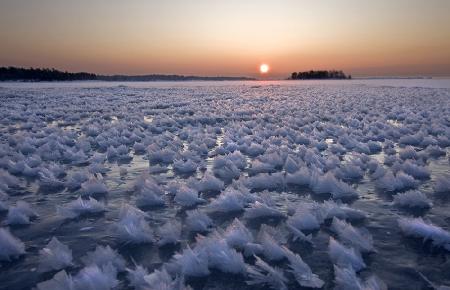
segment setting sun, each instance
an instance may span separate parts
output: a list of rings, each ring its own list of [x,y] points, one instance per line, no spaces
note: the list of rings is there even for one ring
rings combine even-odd
[[[260,69],[260,73],[265,74],[266,72],[267,74],[269,70],[269,66],[266,64],[261,64]]]

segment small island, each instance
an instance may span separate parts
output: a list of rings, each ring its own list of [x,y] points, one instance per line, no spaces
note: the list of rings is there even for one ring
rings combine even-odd
[[[339,70],[332,70],[328,71],[324,70],[319,70],[315,71],[313,70],[309,70],[311,71],[298,72],[294,72],[292,73],[290,78],[288,79],[295,80],[304,80],[325,79],[351,79],[351,75],[346,76],[343,71]]]

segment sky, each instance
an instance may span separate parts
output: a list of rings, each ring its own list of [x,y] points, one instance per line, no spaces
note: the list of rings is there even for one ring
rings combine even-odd
[[[450,76],[450,0],[314,0],[159,0],[0,0],[0,66],[47,67],[71,71],[85,71],[104,74],[148,74],[155,73],[172,74],[242,76],[258,76],[260,64],[267,63],[270,67],[269,76],[274,77],[288,77],[291,72],[315,69],[340,69],[355,76],[419,75]]]

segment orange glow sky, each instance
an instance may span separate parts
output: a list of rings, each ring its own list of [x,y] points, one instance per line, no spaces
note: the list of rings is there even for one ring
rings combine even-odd
[[[286,77],[293,71],[316,69],[341,69],[354,75],[450,75],[450,0],[380,0],[376,1],[360,0],[272,0],[163,0],[159,1],[147,0],[0,0],[0,66],[50,67],[71,71],[84,71],[109,74],[133,74],[166,73],[204,75],[237,75],[258,76],[260,63],[268,63],[271,69],[269,73],[272,77]]]

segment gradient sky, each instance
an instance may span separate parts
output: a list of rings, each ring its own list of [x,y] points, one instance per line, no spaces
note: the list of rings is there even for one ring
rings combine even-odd
[[[450,75],[450,0],[314,0],[190,0],[75,0],[0,0],[0,66],[52,67],[64,70],[112,74],[116,73],[130,74],[165,73],[205,75],[257,75],[259,65],[264,62],[271,66],[271,77],[285,77],[293,71],[315,69],[341,69],[354,75]]]

